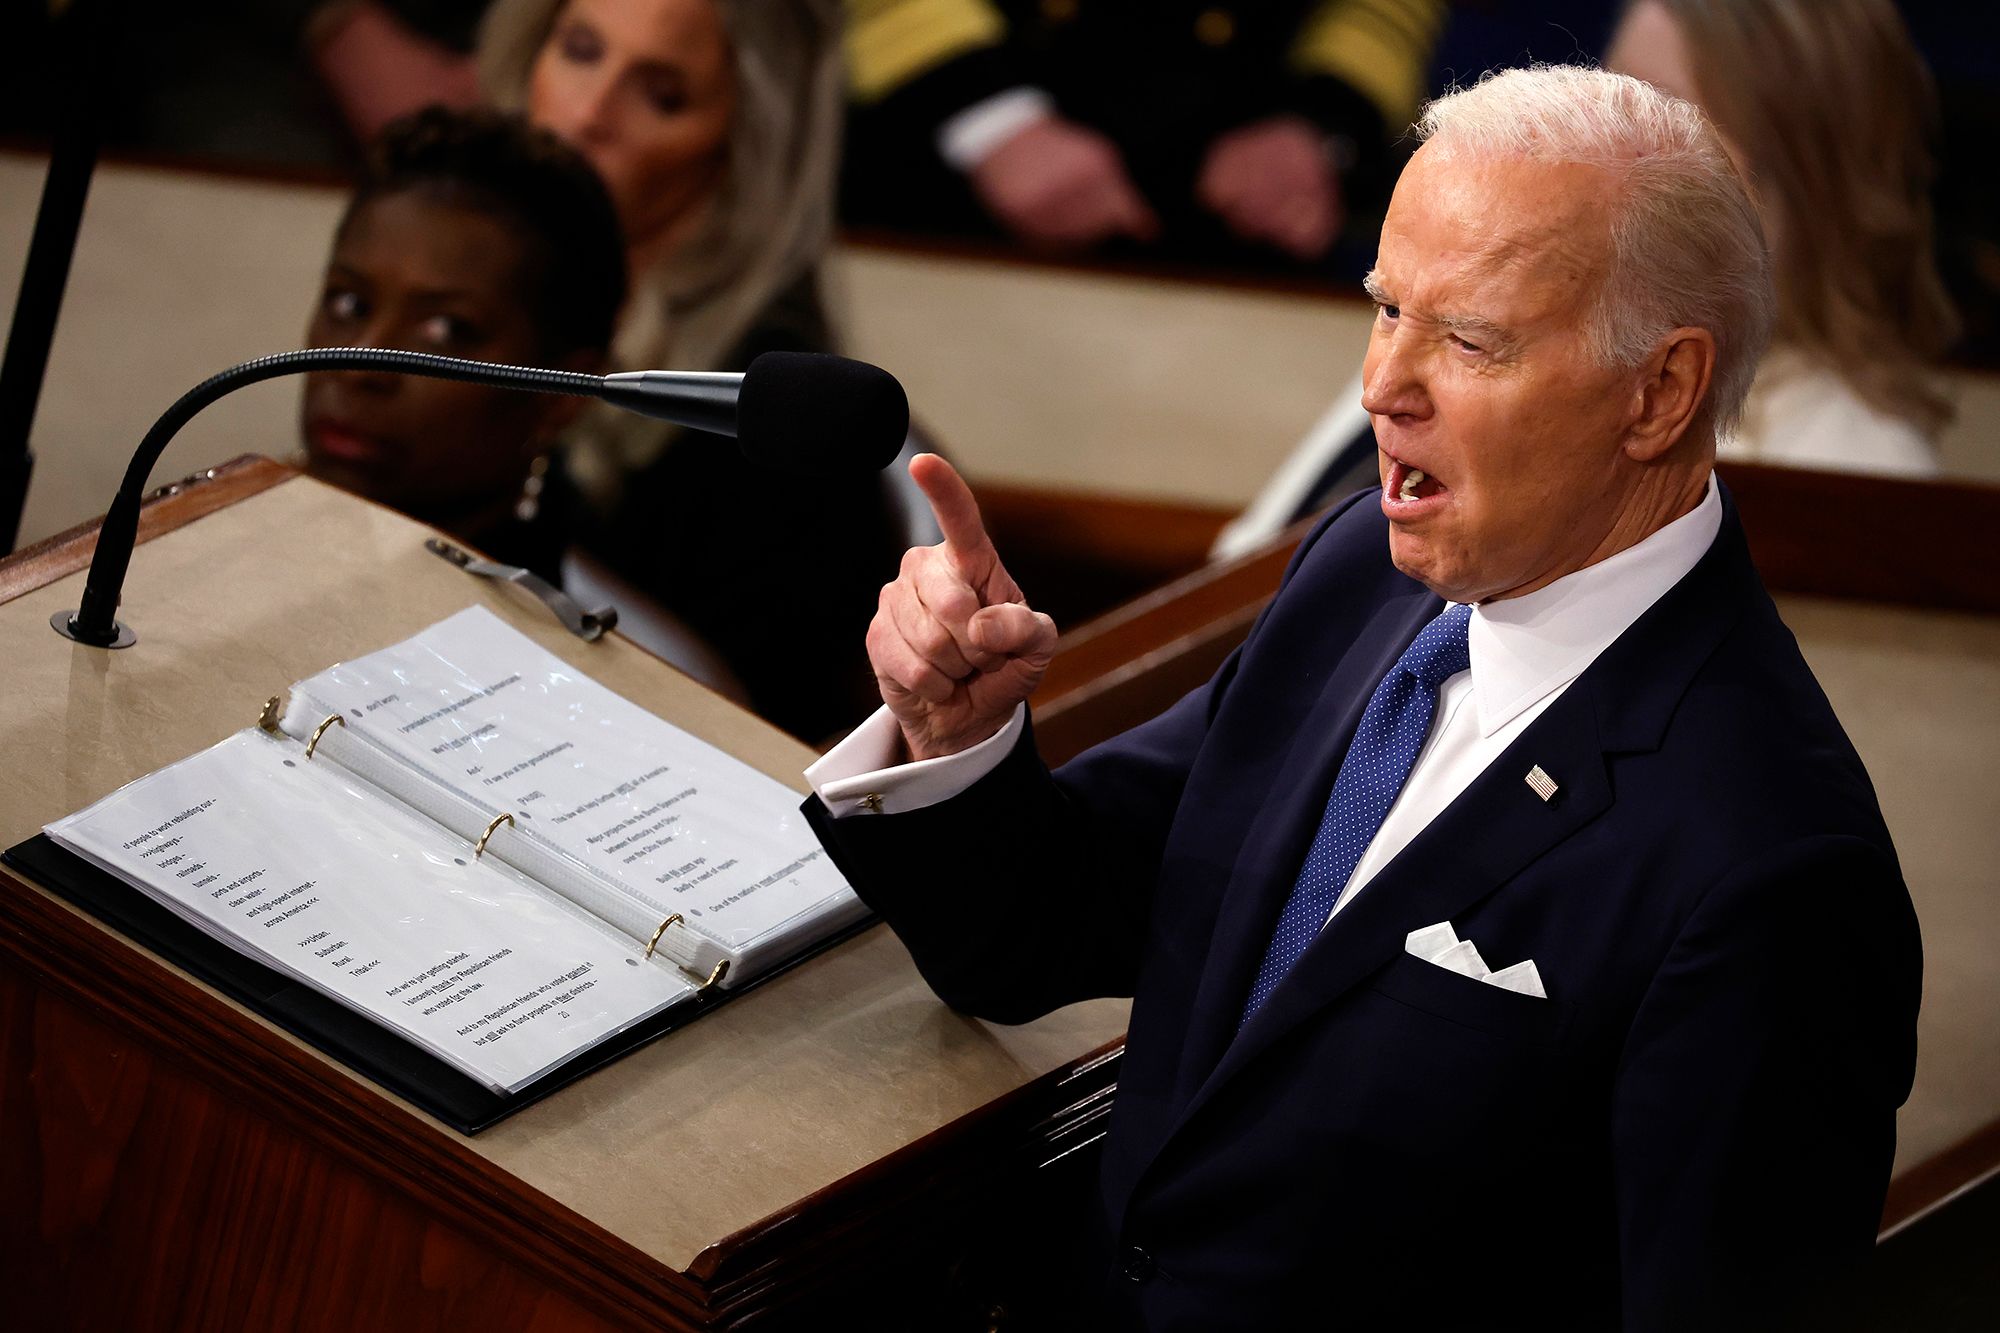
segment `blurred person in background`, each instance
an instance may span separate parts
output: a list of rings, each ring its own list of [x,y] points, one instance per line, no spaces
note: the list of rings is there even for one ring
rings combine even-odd
[[[1233,6],[1175,0],[1138,4],[1091,0],[852,0],[848,46],[854,108],[843,209],[849,219],[962,230],[986,217],[1017,238],[1043,249],[1079,251],[1117,240],[1156,243],[1163,253],[1211,259],[1279,256],[1305,263],[1326,257],[1349,214],[1386,200],[1391,143],[1413,115],[1444,12],[1443,0],[1306,0]]]
[[[1701,106],[1720,129],[1758,204],[1775,264],[1780,304],[1773,349],[1762,363],[1739,430],[1719,445],[1721,458],[1925,478],[1939,474],[1936,438],[1954,411],[1935,375],[1959,325],[1936,266],[1930,197],[1934,108],[1931,79],[1892,0],[1638,0],[1627,9],[1606,57],[1607,68],[1629,73]]]
[[[306,336],[310,347],[377,347],[589,373],[601,371],[627,284],[618,224],[605,191],[588,164],[553,136],[500,113],[434,108],[393,123],[378,141],[339,225]],[[560,582],[572,510],[555,453],[557,438],[583,401],[457,382],[373,372],[318,372],[305,377],[301,418],[308,474],[420,519],[500,559]]]
[[[839,5],[832,0],[498,0],[482,28],[478,58],[487,94],[572,143],[602,176],[623,226],[633,289],[612,348],[616,368],[739,372],[764,350],[828,351],[832,339],[819,297],[819,268],[830,238],[842,102]],[[834,672],[795,670],[790,649],[799,641],[856,645],[904,545],[889,486],[882,477],[802,480],[765,471],[746,461],[732,443],[609,410],[588,409],[572,431],[577,480],[600,516],[582,540],[618,579],[665,605],[721,654],[764,716],[809,741],[823,739],[864,713],[873,685],[858,647]]]
[[[1959,325],[1935,264],[1929,195],[1930,81],[1891,0],[1635,0],[1613,34],[1605,64],[1696,104],[1715,122],[1757,204],[1774,260],[1779,301],[1776,331],[1737,428],[1718,441],[1719,458],[1920,478],[1938,475],[1937,437],[1953,411],[1935,375]],[[1242,555],[1376,477],[1375,447],[1357,376],[1210,550],[1216,560]]]
[[[429,105],[468,107],[480,102],[476,71],[470,50],[473,36],[490,0],[308,0],[310,10],[303,25],[302,44],[305,56],[356,143],[370,144],[391,121]]]

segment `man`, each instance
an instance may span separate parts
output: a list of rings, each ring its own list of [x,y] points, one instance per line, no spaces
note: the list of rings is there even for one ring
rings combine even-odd
[[[1369,287],[1379,307],[1364,374],[1384,488],[1339,508],[1303,544],[1276,599],[1215,679],[1157,719],[1049,774],[1037,763],[1020,710],[1054,647],[1054,627],[1025,605],[981,530],[970,494],[939,459],[918,460],[947,542],[909,555],[868,636],[887,709],[814,769],[809,816],[862,895],[889,918],[940,995],[970,1013],[1015,1022],[1088,995],[1136,997],[1102,1181],[1105,1216],[1130,1307],[1150,1330],[1300,1327],[1771,1328],[1870,1251],[1912,1066],[1920,964],[1915,919],[1867,777],[1752,569],[1734,513],[1710,476],[1715,434],[1738,411],[1770,326],[1770,271],[1753,211],[1712,129],[1693,108],[1620,75],[1544,68],[1503,74],[1431,105],[1391,205]]]

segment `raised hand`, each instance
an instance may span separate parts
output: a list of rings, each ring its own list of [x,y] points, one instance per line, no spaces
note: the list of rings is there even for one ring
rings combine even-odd
[[[937,546],[911,548],[905,555],[898,579],[884,586],[867,638],[868,653],[884,702],[899,723],[912,760],[956,753],[993,736],[1037,686],[1052,657],[1058,633],[1050,617],[1029,609],[984,529],[974,497],[962,478],[943,458],[925,453],[910,461],[910,474],[930,502],[945,540]]]

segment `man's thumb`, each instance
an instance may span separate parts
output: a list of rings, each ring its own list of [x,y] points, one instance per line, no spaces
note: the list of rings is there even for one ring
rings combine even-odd
[[[1053,654],[1057,638],[1057,630],[1051,617],[1017,603],[1004,603],[982,608],[971,617],[967,627],[973,644],[981,650],[1003,656],[1037,659],[1033,665],[1044,665]]]

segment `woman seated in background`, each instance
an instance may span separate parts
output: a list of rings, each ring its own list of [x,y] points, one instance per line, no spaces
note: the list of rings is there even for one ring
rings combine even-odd
[[[553,136],[500,113],[430,110],[392,124],[375,146],[335,235],[321,294],[308,326],[307,346],[385,347],[472,359],[594,373],[601,371],[627,284],[622,241],[609,199],[590,166]],[[387,373],[322,371],[306,377],[301,419],[309,474],[411,515],[501,559],[558,582],[570,524],[565,489],[552,465],[558,435],[581,407],[582,400]]]
[[[1936,440],[1953,411],[1934,374],[1956,335],[1957,321],[1935,265],[1929,197],[1930,79],[1891,0],[1635,0],[1617,27],[1605,64],[1699,105],[1715,121],[1760,210],[1777,277],[1777,328],[1736,433],[1719,441],[1719,457],[1799,467],[1921,477],[1938,475]],[[1357,374],[1243,513],[1226,526],[1211,551],[1212,560],[1245,554],[1344,495],[1376,481],[1375,449]]]
[[[818,292],[819,267],[829,240],[843,88],[836,0],[498,0],[481,31],[480,69],[490,97],[565,138],[597,168],[622,222],[633,290],[612,346],[616,368],[735,371],[767,350],[827,350],[831,341]],[[904,541],[889,489],[880,477],[809,481],[765,471],[745,461],[731,442],[592,407],[572,432],[574,473],[597,518],[578,538],[619,579],[663,603],[720,652],[763,715],[807,740],[823,740],[866,714],[873,694],[861,646],[880,585],[894,574]],[[798,645],[813,644],[815,666],[798,666]]]
[[[1956,336],[1957,321],[1935,263],[1929,191],[1933,173],[1928,140],[1934,100],[1930,77],[1892,0],[1638,0],[1625,11],[1605,64],[1700,105],[1720,129],[1758,205],[1774,259],[1779,301],[1773,347],[1761,366],[1737,434],[1720,442],[1721,457],[1813,468],[1925,477],[1939,473],[1936,440],[1953,411],[1934,374]]]

